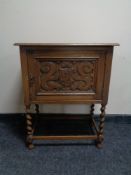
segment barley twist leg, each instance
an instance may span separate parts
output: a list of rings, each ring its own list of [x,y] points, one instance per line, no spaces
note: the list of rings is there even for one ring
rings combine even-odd
[[[105,107],[103,104],[101,107],[100,121],[99,126],[99,130],[97,143],[97,147],[100,148],[102,147],[102,143],[104,139],[104,134],[103,136],[104,132],[104,128],[105,114]]]
[[[34,147],[33,142],[32,144],[33,140],[32,138],[33,136],[32,122],[32,117],[30,113],[30,106],[26,106],[26,124],[27,132],[27,136],[26,140],[28,148],[31,149]]]

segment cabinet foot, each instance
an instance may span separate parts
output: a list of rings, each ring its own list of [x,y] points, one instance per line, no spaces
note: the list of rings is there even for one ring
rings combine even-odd
[[[28,144],[27,146],[29,150],[30,148],[30,150],[34,148],[34,145],[33,144]]]
[[[103,148],[103,143],[102,143],[98,141],[96,141],[96,147],[99,149]]]

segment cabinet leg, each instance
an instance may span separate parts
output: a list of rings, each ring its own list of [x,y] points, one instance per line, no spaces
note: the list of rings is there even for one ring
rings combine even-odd
[[[96,105],[92,104],[90,108],[90,123],[92,128],[93,126],[93,124],[92,119],[94,115],[94,106]]]
[[[29,149],[32,149],[34,146],[32,142],[33,142],[32,136],[33,136],[32,122],[32,117],[30,111],[30,106],[26,106],[26,117],[27,131],[27,135],[26,142]]]
[[[96,105],[92,104],[91,107],[90,112],[90,116],[93,117],[94,115],[94,106]]]
[[[35,104],[35,111],[38,115],[39,113],[39,105],[37,104]]]
[[[104,134],[103,136],[104,128],[105,114],[105,105],[102,105],[100,111],[101,109],[100,117],[99,130],[98,135],[98,139],[96,145],[98,148],[102,148],[102,143],[104,139]]]

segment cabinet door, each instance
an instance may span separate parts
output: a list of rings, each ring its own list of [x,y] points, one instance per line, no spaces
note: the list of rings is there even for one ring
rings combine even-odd
[[[35,103],[37,102],[48,103],[84,103],[94,101],[100,102],[102,98],[102,91],[104,75],[104,68],[105,56],[102,52],[88,51],[83,54],[80,52],[73,54],[67,54],[67,52],[55,53],[55,55],[49,53],[45,54],[46,52],[42,50],[36,50],[28,53],[28,62],[29,70],[28,74],[29,78],[30,94],[30,100]]]

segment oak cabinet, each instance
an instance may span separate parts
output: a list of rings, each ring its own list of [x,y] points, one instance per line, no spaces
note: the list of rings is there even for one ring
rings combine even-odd
[[[105,107],[107,103],[108,99],[109,86],[110,80],[111,68],[113,52],[113,47],[118,45],[117,43],[101,44],[50,44],[20,43],[16,43],[20,48],[20,53],[22,72],[24,92],[24,102],[26,107],[27,129],[27,141],[29,148],[33,147],[32,141],[36,139],[89,139],[93,139],[97,141],[97,146],[101,146],[103,139],[103,132],[105,112]],[[62,104],[91,104],[91,111],[90,115],[91,121],[95,127],[96,133],[91,136],[84,136],[80,135],[74,136],[35,136],[33,133],[32,120],[32,116],[30,110],[30,105],[35,103],[37,114],[39,111],[39,104],[49,104],[53,103]],[[93,118],[94,108],[94,104],[98,103],[102,105],[101,109],[100,120],[99,126],[97,127]]]

